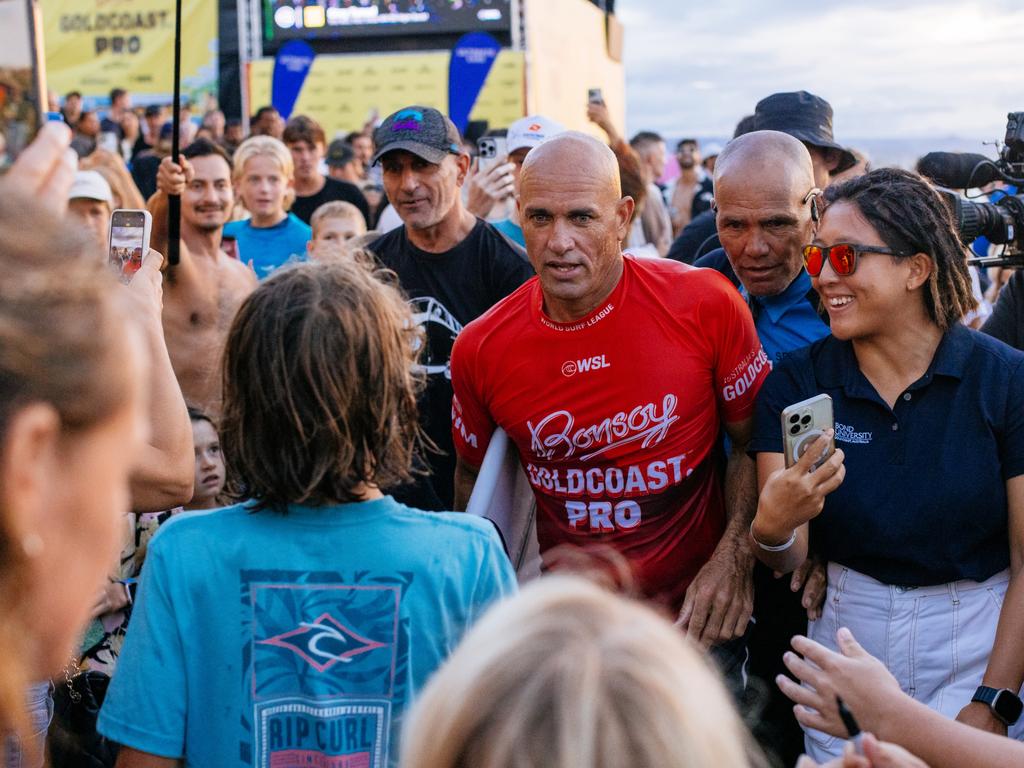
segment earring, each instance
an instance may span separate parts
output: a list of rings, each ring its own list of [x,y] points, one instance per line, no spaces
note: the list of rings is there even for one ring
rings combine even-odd
[[[24,536],[21,543],[23,552],[26,557],[33,559],[41,555],[44,549],[44,544],[42,538],[37,534],[31,533]]]

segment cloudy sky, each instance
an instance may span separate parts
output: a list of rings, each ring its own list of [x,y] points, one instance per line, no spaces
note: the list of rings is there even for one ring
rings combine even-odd
[[[758,99],[772,92],[806,89],[826,98],[834,109],[836,138],[965,137],[978,140],[1004,137],[1007,111],[1024,111],[1024,2],[1018,0],[794,0],[617,0],[616,12],[625,28],[628,131],[650,128],[668,135],[729,136],[738,118],[751,112]]]

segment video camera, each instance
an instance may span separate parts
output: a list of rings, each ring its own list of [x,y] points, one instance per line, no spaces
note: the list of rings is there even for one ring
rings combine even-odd
[[[921,174],[950,189],[966,189],[980,187],[994,181],[1001,180],[1013,185],[1019,190],[1024,187],[1024,112],[1009,113],[1005,138],[998,159],[994,160],[978,154],[934,152],[925,155],[917,166]],[[968,243],[980,236],[985,236],[991,243],[1004,245],[1003,252],[995,256],[972,259],[971,264],[984,267],[993,266],[1024,267],[1024,194],[1007,194],[994,203],[982,203],[970,201],[953,192],[944,192],[963,241]]]

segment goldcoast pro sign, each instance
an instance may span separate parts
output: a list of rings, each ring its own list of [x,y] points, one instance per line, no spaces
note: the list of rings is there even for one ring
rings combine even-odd
[[[59,29],[62,34],[77,33],[88,33],[93,39],[95,56],[108,52],[138,54],[142,49],[143,34],[148,30],[160,30],[173,32],[173,11],[161,10],[145,13],[135,12],[98,12],[93,14],[79,13],[61,14],[59,18]]]
[[[48,87],[61,94],[78,89],[87,97],[105,98],[113,87],[125,88],[134,93],[138,102],[169,101],[173,89],[172,76],[174,29],[174,0],[44,0],[42,8]],[[193,101],[201,101],[205,93],[216,92],[217,70],[217,3],[206,0],[183,0],[182,93]]]

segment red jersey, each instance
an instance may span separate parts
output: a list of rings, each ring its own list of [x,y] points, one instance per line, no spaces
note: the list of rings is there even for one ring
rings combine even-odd
[[[645,594],[678,608],[693,577],[709,558],[725,530],[724,502],[714,454],[722,422],[737,422],[752,416],[756,394],[770,367],[746,305],[734,287],[719,273],[666,260],[639,260],[625,256],[623,276],[607,300],[590,315],[570,324],[555,323],[543,313],[541,286],[536,276],[465,328],[456,340],[451,359],[454,443],[459,456],[475,467],[482,463],[491,433],[500,425],[515,444],[537,500],[537,529],[541,553],[559,544],[610,544],[628,559]]]

